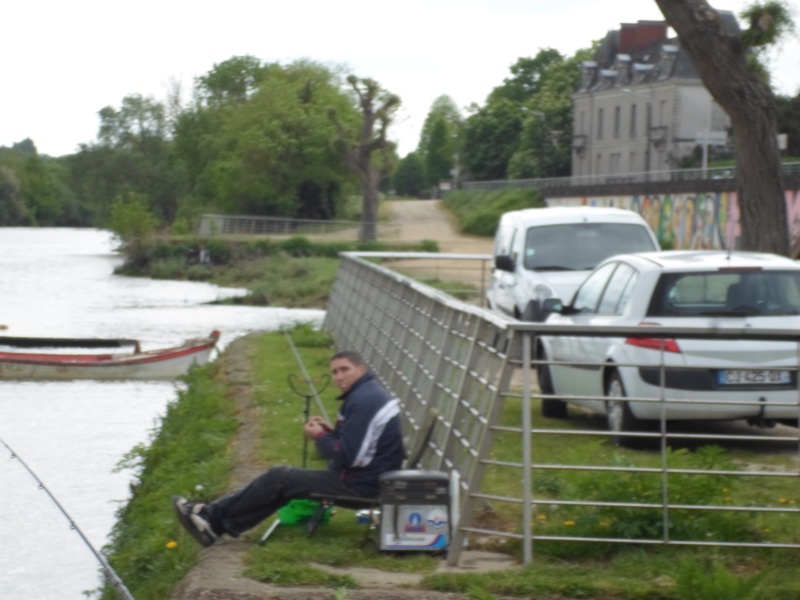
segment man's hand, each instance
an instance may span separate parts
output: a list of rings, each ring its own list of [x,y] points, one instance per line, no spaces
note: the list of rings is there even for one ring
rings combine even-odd
[[[311,439],[316,439],[333,429],[330,426],[322,417],[315,416],[310,418],[308,422],[304,426],[304,434]]]

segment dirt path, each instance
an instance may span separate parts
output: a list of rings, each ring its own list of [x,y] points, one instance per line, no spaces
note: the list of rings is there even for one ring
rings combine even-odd
[[[491,252],[492,242],[491,238],[486,238],[462,235],[458,231],[452,216],[448,213],[439,200],[400,200],[388,202],[392,211],[391,224],[397,226],[397,235],[400,240],[408,241],[434,240],[439,244],[440,252],[453,253],[487,254]]]
[[[224,538],[211,547],[202,549],[199,562],[176,588],[170,600],[261,600],[266,599],[317,600],[337,597],[333,590],[313,588],[283,588],[257,582],[243,576],[245,555],[258,540],[252,533],[238,539]],[[257,460],[259,438],[257,408],[252,399],[252,335],[234,340],[218,359],[222,375],[232,383],[233,395],[238,407],[237,415],[243,425],[237,432],[233,445],[236,466],[232,475],[231,488],[235,489],[244,485],[266,468]],[[436,240],[441,252],[482,254],[491,252],[491,240],[459,235],[450,216],[438,201],[392,201],[392,224],[397,224],[396,233],[398,239],[410,241]],[[461,600],[469,597],[461,594],[450,594],[414,589],[421,577],[413,574],[384,572],[370,569],[330,569],[334,573],[346,573],[356,579],[364,589],[347,591],[347,600]],[[515,565],[508,556],[476,551],[466,551],[462,553],[459,568],[451,569],[460,573],[510,568]],[[448,569],[443,562],[441,570]]]

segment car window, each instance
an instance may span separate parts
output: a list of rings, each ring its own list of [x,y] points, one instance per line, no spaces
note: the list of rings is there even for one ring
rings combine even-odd
[[[572,305],[573,309],[578,312],[583,313],[591,313],[595,312],[597,305],[610,277],[613,273],[618,263],[610,263],[599,268],[588,277],[576,292]]]
[[[618,315],[622,313],[633,291],[638,274],[631,266],[624,263],[620,263],[611,277],[605,289],[598,307],[597,313],[603,315]]]
[[[536,226],[527,229],[524,253],[524,267],[529,270],[590,270],[608,257],[618,254],[651,251],[658,249],[646,227],[640,224],[618,223],[573,223],[556,225]]]
[[[756,315],[800,315],[800,271],[744,270],[725,270],[710,272],[684,273],[665,273],[659,278],[648,311],[648,316],[714,316],[735,315],[739,316]]]

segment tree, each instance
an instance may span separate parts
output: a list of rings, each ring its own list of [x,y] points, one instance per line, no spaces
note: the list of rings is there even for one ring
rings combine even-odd
[[[430,186],[438,188],[439,182],[452,179],[452,174],[454,163],[453,141],[448,123],[442,117],[435,122],[429,139],[424,161],[426,182]]]
[[[425,185],[425,177],[424,166],[418,153],[412,152],[400,160],[393,176],[393,182],[395,191],[398,195],[416,197],[420,195]]]
[[[442,95],[435,99],[427,115],[421,131],[420,138],[417,148],[417,153],[426,165],[430,159],[437,163],[444,160],[450,163],[445,177],[450,179],[450,171],[454,168],[459,169],[462,151],[464,120],[457,106],[450,96]],[[429,159],[428,155],[430,150],[432,136],[435,128],[441,120],[446,124],[446,140],[437,140],[436,145],[439,152],[445,147],[450,154],[448,158],[440,157]],[[437,185],[442,178],[442,175],[428,174],[428,185]]]
[[[470,177],[477,180],[494,180],[506,178],[509,160],[518,147],[520,134],[522,130],[523,112],[520,106],[504,97],[491,101],[483,108],[474,107],[475,112],[466,119],[464,134],[463,164]]]
[[[490,101],[495,99],[504,98],[518,104],[523,104],[539,91],[541,79],[552,64],[563,60],[563,56],[557,50],[551,48],[540,50],[534,58],[528,57],[519,58],[515,64],[509,68],[513,76],[505,79],[503,85],[494,88],[490,95]]]
[[[176,214],[179,197],[186,188],[184,170],[174,160],[173,146],[164,105],[152,98],[134,94],[123,98],[119,109],[108,105],[99,111],[100,123],[97,142],[90,145],[83,145],[78,153],[69,157],[74,190],[93,207],[95,224],[102,225],[109,216],[112,198],[127,192],[137,192],[147,199],[151,212],[164,222],[171,222]]]
[[[655,0],[667,20],[677,33],[682,47],[687,51],[710,94],[730,117],[733,131],[736,162],[736,181],[742,231],[741,241],[743,249],[772,252],[785,255],[790,253],[787,217],[780,156],[776,141],[777,117],[775,98],[751,50],[774,42],[785,30],[789,20],[788,11],[777,2],[751,6],[743,15],[749,19],[750,28],[742,32],[704,0]]]
[[[361,115],[361,125],[356,132],[352,125],[347,124],[336,110],[332,110],[328,113],[339,131],[339,147],[351,169],[355,172],[361,183],[362,195],[362,207],[360,240],[376,240],[377,210],[380,180],[392,170],[388,159],[393,153],[393,144],[386,139],[387,130],[401,101],[399,97],[382,89],[376,81],[366,78],[360,79],[352,75],[346,78],[355,95]]]
[[[234,57],[215,65],[209,73],[197,79],[196,91],[200,98],[208,105],[217,106],[228,104],[243,104],[256,92],[261,82],[274,66],[262,64],[260,60],[250,55]]]
[[[535,93],[529,97],[522,109],[524,114],[523,126],[517,148],[508,164],[507,175],[511,178],[535,178],[569,176],[571,169],[571,134],[573,127],[573,103],[571,95],[580,81],[582,62],[591,58],[591,49],[582,49],[569,58],[562,57],[555,50],[543,51],[536,58],[543,54],[547,58],[546,65],[539,73]]]

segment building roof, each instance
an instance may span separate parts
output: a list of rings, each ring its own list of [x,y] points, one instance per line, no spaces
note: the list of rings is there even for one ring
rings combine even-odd
[[[577,92],[593,92],[615,87],[650,83],[672,79],[680,80],[684,82],[695,80],[699,82],[700,78],[688,54],[682,47],[677,37],[667,38],[668,25],[666,21],[647,21],[641,20],[635,23],[623,23],[618,30],[609,31],[598,47],[593,61],[584,61],[583,73]],[[739,26],[732,11],[718,11],[724,30],[729,33],[738,34]]]

